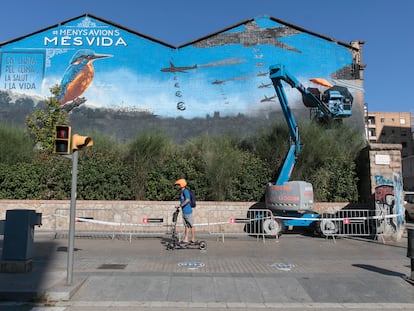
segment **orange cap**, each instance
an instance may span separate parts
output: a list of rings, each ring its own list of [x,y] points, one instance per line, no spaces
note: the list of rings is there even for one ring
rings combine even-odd
[[[178,185],[181,187],[179,188],[183,188],[186,187],[187,183],[185,179],[178,179],[175,183],[174,185]]]

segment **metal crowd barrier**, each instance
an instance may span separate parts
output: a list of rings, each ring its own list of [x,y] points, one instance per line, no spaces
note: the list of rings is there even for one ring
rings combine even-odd
[[[173,224],[171,208],[160,211],[156,218],[147,217],[147,215],[153,215],[154,211],[150,208],[146,209],[140,209],[138,214],[137,209],[124,210],[117,214],[111,209],[76,209],[76,224],[75,237],[92,237],[127,238],[130,242],[134,237],[151,236],[163,237],[170,233]],[[248,236],[264,240],[269,237],[278,238],[280,227],[277,226],[288,217],[274,216],[269,209],[254,209],[244,210],[229,208],[217,208],[208,210],[207,221],[203,223],[196,220],[196,230],[222,239],[233,236],[237,237]],[[377,210],[368,210],[340,210],[333,214],[322,214],[317,218],[312,218],[316,229],[322,236],[335,238],[348,236],[379,237],[384,234],[398,215],[385,215]],[[54,215],[55,221],[54,228],[56,236],[67,235],[68,231],[69,208],[56,209]],[[177,223],[177,227],[183,227],[180,218]]]
[[[277,238],[278,236],[268,231],[267,232],[263,229],[270,227],[266,224],[271,222],[274,223],[274,217],[270,210],[266,209],[255,209],[247,210],[233,209],[229,208],[227,209],[220,209],[210,210],[208,216],[208,231],[210,235],[221,237],[224,242],[224,236],[251,236],[262,239],[264,241],[266,237],[272,236]]]
[[[153,212],[150,207],[147,209],[141,209],[139,214],[136,213],[136,209],[131,209],[123,210],[123,216],[119,225],[121,227],[118,231],[119,236],[122,237],[122,236],[126,237],[131,241],[133,237],[148,236],[154,236],[158,237],[168,234],[172,225],[172,217],[173,211],[171,208],[167,210],[162,210],[157,217],[149,217]],[[132,217],[129,215],[133,215]]]
[[[75,220],[76,224],[75,237],[92,237],[96,236],[109,237],[114,240],[115,236],[115,227],[111,224],[114,222],[115,212],[111,209],[104,208],[100,209],[76,209],[76,216]],[[55,218],[54,227],[55,235],[56,237],[65,236],[68,234],[68,228],[70,213],[70,208],[57,208],[52,216]]]
[[[140,209],[138,214],[136,209],[124,209],[121,214],[116,215],[112,209],[104,209],[76,209],[75,223],[76,221],[75,237],[108,237],[112,239],[121,239],[125,238],[131,241],[133,237],[144,236],[162,236],[170,232],[172,224],[172,213],[171,209],[161,211],[159,217],[154,218],[146,216],[154,213],[150,208],[146,209]],[[70,208],[60,208],[55,210],[53,217],[55,218],[54,229],[56,237],[68,236],[68,223],[70,212]]]
[[[321,233],[326,236],[373,236],[377,234],[378,228],[380,221],[376,217],[376,210],[340,210],[334,214],[322,214],[319,220],[320,222]]]

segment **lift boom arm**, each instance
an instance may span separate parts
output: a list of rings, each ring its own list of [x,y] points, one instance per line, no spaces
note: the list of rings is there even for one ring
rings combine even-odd
[[[288,101],[282,84],[282,80],[300,92],[305,106],[317,108],[318,112],[317,117],[327,123],[333,120],[340,120],[351,115],[352,101],[352,96],[345,88],[336,86],[332,87],[325,92],[323,98],[319,98],[307,88],[303,86],[300,82],[286,70],[284,66],[279,64],[270,67],[270,77],[272,81],[287,123],[289,129],[291,140],[291,144],[290,148],[275,184],[276,185],[281,185],[289,180],[291,174],[297,158],[301,150],[299,131],[293,115],[288,105]]]
[[[288,126],[290,134],[291,141],[291,145],[280,172],[275,184],[277,185],[281,185],[289,180],[291,174],[294,166],[296,162],[296,159],[300,152],[300,138],[297,124],[289,106],[287,98],[283,88],[281,80],[285,81],[293,87],[299,88],[304,87],[295,79],[288,75],[287,76],[283,66],[278,65],[270,67],[270,77],[272,81]]]

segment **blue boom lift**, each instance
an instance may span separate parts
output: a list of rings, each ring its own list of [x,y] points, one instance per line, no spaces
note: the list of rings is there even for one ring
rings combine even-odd
[[[301,93],[303,102],[305,106],[313,109],[314,115],[317,120],[321,122],[339,122],[343,119],[352,115],[352,106],[353,98],[348,89],[340,86],[333,86],[327,89],[322,95],[318,89],[310,88],[306,88],[300,83],[287,71],[283,65],[275,65],[270,67],[270,78],[272,81],[289,129],[291,141],[290,147],[282,167],[275,183],[270,183],[267,185],[265,198],[266,206],[276,217],[275,222],[266,221],[262,224],[264,233],[279,234],[287,228],[298,227],[307,227],[312,225],[320,215],[312,211],[313,207],[313,189],[312,184],[304,181],[289,181],[293,169],[301,150],[301,146],[299,130],[294,117],[289,107],[286,95],[283,87],[282,80]]]

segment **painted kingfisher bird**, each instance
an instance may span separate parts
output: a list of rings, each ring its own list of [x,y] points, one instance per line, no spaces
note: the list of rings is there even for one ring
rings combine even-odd
[[[89,49],[80,49],[75,53],[71,59],[70,64],[66,69],[60,84],[61,91],[60,92],[59,98],[61,105],[63,105],[80,97],[90,85],[94,77],[94,73],[93,60],[111,57],[113,55],[105,54],[98,54]]]

